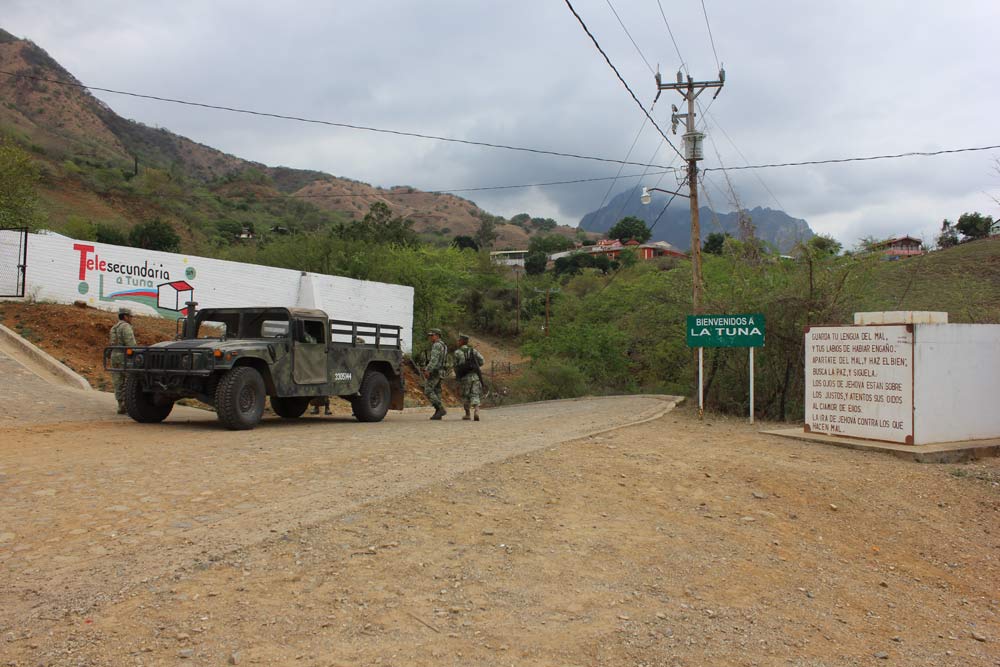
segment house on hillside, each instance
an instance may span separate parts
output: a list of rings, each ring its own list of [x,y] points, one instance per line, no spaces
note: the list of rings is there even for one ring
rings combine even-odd
[[[553,262],[560,258],[569,256],[576,253],[601,254],[605,255],[611,260],[617,260],[621,252],[627,249],[633,251],[640,261],[647,261],[659,257],[670,256],[682,258],[688,256],[665,241],[641,243],[633,239],[623,243],[616,239],[602,239],[592,246],[585,246],[571,250],[553,254],[549,256],[549,261]]]
[[[490,257],[493,263],[506,266],[515,266],[524,267],[526,258],[528,254],[528,250],[504,250],[500,251],[490,251]]]
[[[885,259],[894,260],[911,256],[916,256],[924,254],[921,240],[910,236],[902,236],[904,237],[893,238],[874,243],[870,247],[870,252],[875,253],[882,254]]]

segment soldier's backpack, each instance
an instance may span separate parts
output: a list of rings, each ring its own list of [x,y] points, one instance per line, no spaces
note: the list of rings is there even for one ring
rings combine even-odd
[[[480,373],[480,365],[472,347],[469,346],[463,362],[454,366],[455,375],[459,379],[471,373],[479,375]]]

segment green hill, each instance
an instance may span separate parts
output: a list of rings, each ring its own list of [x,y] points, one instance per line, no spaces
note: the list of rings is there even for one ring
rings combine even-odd
[[[859,309],[877,311],[920,310],[949,312],[950,322],[977,323],[1000,323],[1000,237],[960,244],[954,247],[903,260],[879,263],[874,269],[871,288],[865,292],[859,304]]]

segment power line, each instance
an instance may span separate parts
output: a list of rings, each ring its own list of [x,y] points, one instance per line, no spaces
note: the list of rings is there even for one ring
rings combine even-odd
[[[750,165],[749,161],[733,140],[719,123],[717,119],[712,116],[714,127],[721,131],[725,137],[743,160],[745,164]],[[785,210],[784,206],[762,178],[755,170],[753,174],[777,205],[779,210]],[[709,111],[711,104],[707,107],[702,112],[707,124],[707,120]],[[714,140],[712,140],[713,146],[715,146]],[[719,154],[717,148],[715,153]]]
[[[431,194],[449,194],[461,192],[469,192],[553,186],[605,181],[619,179],[640,178],[646,175],[657,175],[667,173],[669,171],[662,171],[649,174],[633,174],[622,176],[621,175],[539,183],[465,188],[421,190],[412,192],[388,193],[389,196]],[[349,193],[350,194],[310,195],[296,195],[296,197],[337,197],[370,196],[365,194]]]
[[[656,0],[662,17],[673,45],[680,61],[680,67],[686,71],[687,69],[683,58],[681,55],[678,45],[670,27],[660,0]]]
[[[190,101],[105,88],[16,73],[0,70],[0,74],[10,77],[45,82],[63,86],[109,93],[137,98],[263,117],[386,134],[483,147],[586,160],[645,167],[667,168],[663,165],[646,165],[635,162],[627,162],[615,159],[578,154],[462,139],[426,134],[366,126],[251,110],[241,108]]]
[[[458,193],[554,186],[606,181],[620,179],[641,178],[647,175],[661,175],[670,172],[664,171],[658,171],[649,173],[611,176],[537,183],[463,188],[441,189],[433,189],[395,192],[382,189],[372,193],[332,193],[298,194],[292,193],[280,195],[254,196],[255,201],[267,201],[287,199],[333,199],[363,197],[377,197],[384,198],[414,196],[433,194],[453,194]],[[146,196],[160,198],[181,198],[200,197],[205,198],[218,196],[217,193],[178,193],[177,195],[151,194]],[[235,197],[245,196],[236,192]]]
[[[628,92],[632,98],[666,142],[675,152],[683,158],[683,156],[679,150],[669,139],[640,101],[624,79],[588,28],[569,0],[565,0],[565,3],[576,18],[585,32],[590,38],[594,45],[604,58],[608,65]],[[659,164],[654,166],[662,168]]]
[[[830,164],[903,158],[908,157],[927,157],[947,154],[991,150],[1000,149],[1000,145],[992,145],[988,146],[960,148],[956,149],[950,149],[928,152],[920,152],[916,151],[903,153],[858,157],[782,163],[729,167],[730,170],[737,170],[758,169],[793,166],[801,166]],[[701,171],[721,171],[721,168],[706,168]]]
[[[599,210],[603,207],[616,184],[624,165],[620,165],[618,173],[615,178],[606,191],[597,210]],[[630,147],[625,159],[629,158],[637,143],[648,121],[645,118],[638,132]]]
[[[651,74],[655,74],[654,70],[633,38],[622,20],[612,4],[610,0],[605,0],[624,31],[649,70]]]
[[[716,49],[708,16],[705,4],[705,0],[701,0],[701,3],[705,20],[709,35],[711,45],[717,66],[717,69],[722,70]]]
[[[652,232],[653,230],[677,195],[675,192],[672,195],[657,217],[649,228],[650,235],[650,239],[652,239]],[[614,281],[620,273],[620,271],[614,273],[605,285],[601,289],[598,293],[598,295],[602,294]]]

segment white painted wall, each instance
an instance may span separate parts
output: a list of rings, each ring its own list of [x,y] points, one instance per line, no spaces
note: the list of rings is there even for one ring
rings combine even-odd
[[[1000,343],[1000,325],[980,324],[916,324],[915,329],[914,411],[914,427],[915,444],[921,444],[1000,437]]]
[[[183,280],[193,288],[193,298],[201,308],[267,306],[318,308],[326,311],[332,318],[402,326],[404,351],[412,347],[413,287],[218,260],[201,257],[145,250],[29,233],[25,294],[30,298],[63,303],[83,300],[93,307],[114,310],[125,304],[141,314],[176,317],[180,314],[158,307],[156,296],[160,285]]]

